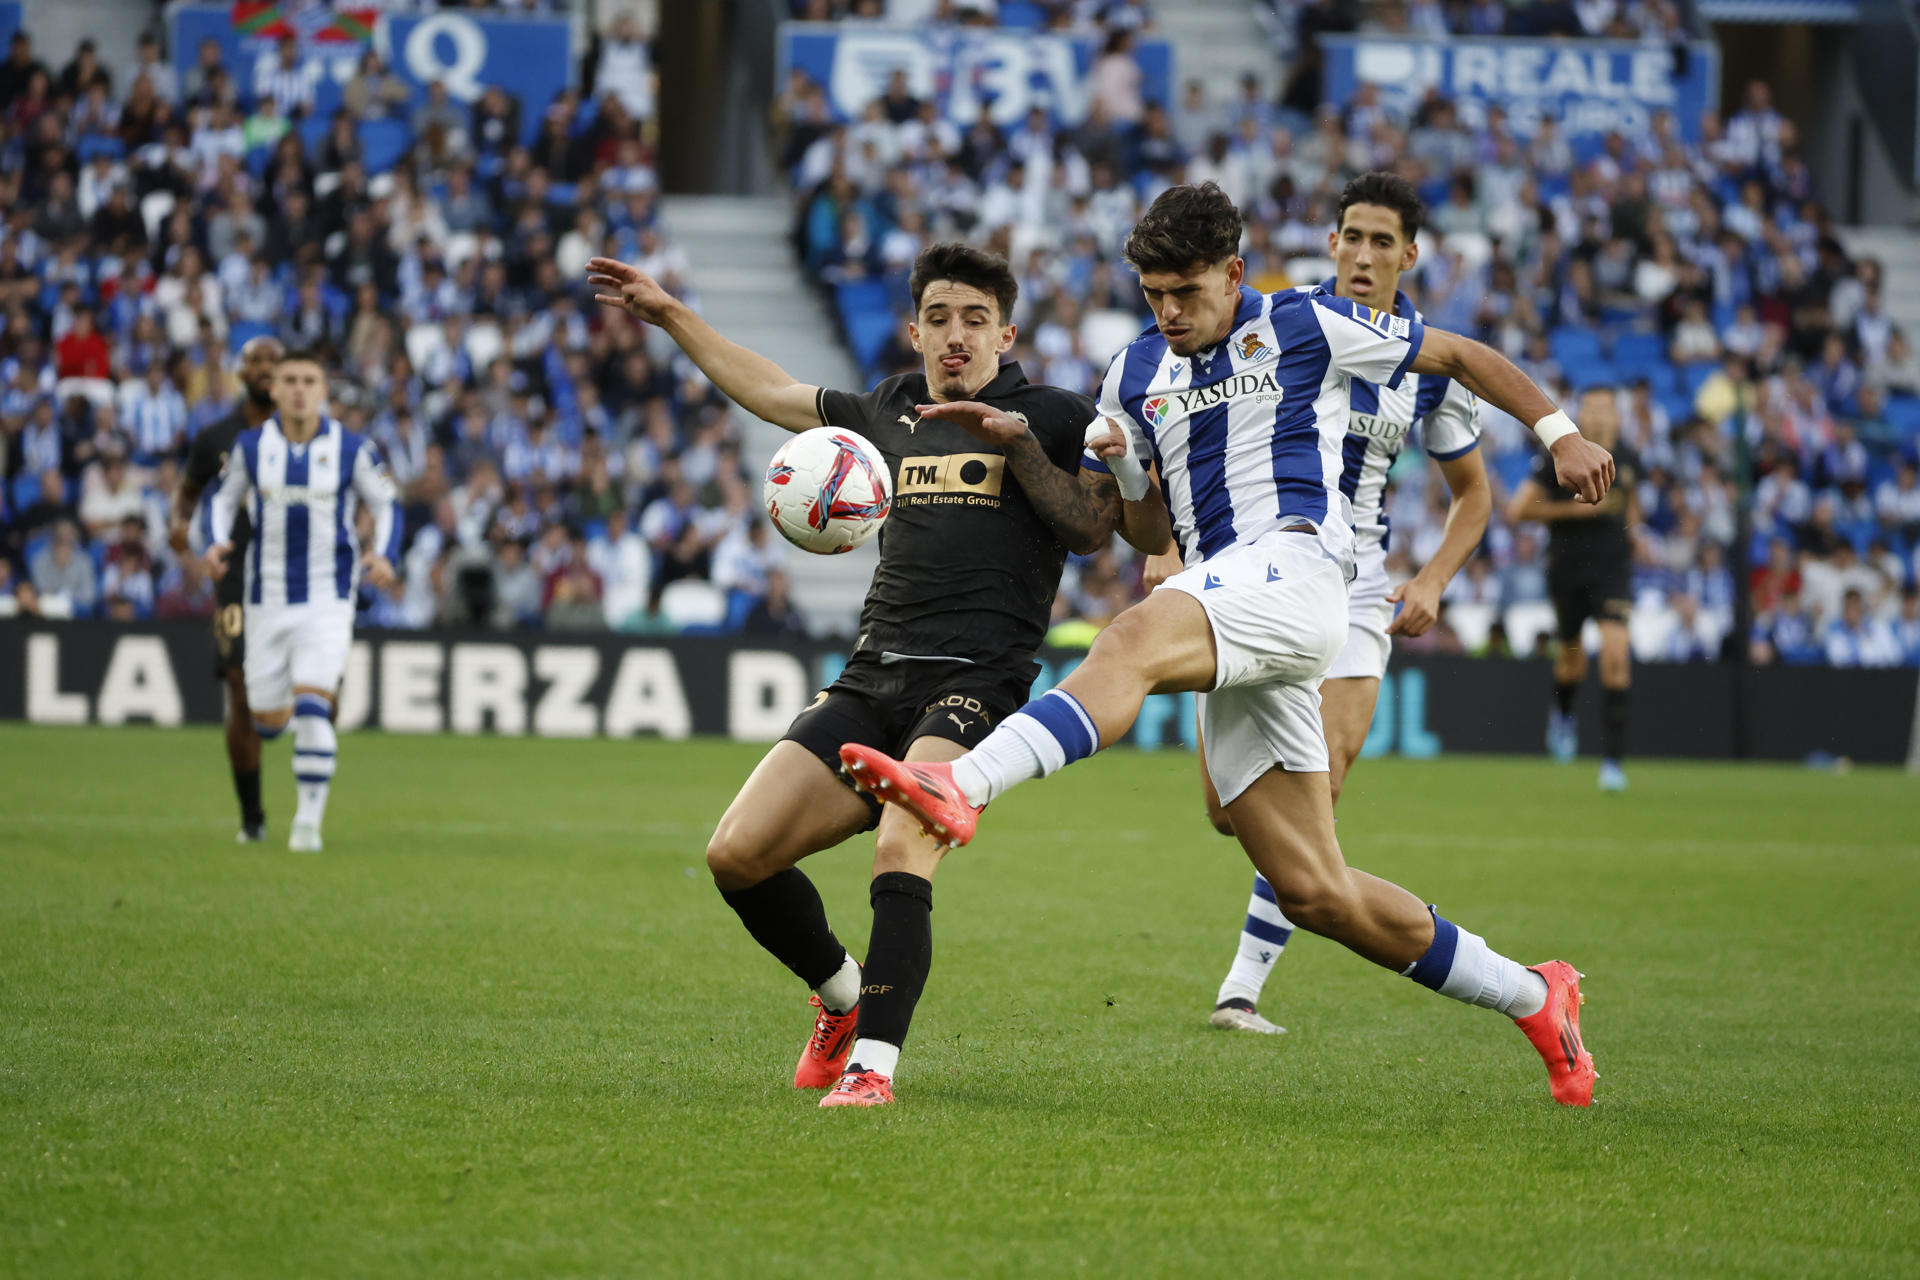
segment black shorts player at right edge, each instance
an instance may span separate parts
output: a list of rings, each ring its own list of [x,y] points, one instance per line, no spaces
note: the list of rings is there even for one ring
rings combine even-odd
[[[1579,420],[1581,432],[1614,454],[1617,478],[1598,508],[1581,504],[1557,482],[1550,457],[1539,463],[1515,496],[1509,514],[1514,521],[1540,520],[1548,527],[1547,580],[1560,638],[1554,665],[1554,691],[1547,732],[1547,748],[1556,759],[1569,762],[1578,752],[1579,734],[1575,706],[1587,665],[1581,633],[1590,618],[1600,631],[1600,676],[1604,712],[1599,783],[1605,791],[1625,790],[1624,745],[1631,678],[1631,654],[1628,629],[1632,602],[1632,525],[1636,517],[1634,493],[1642,472],[1635,450],[1618,442],[1619,416],[1614,390],[1595,386],[1582,393]]]
[[[798,384],[770,362],[728,341],[636,267],[598,258],[587,268],[601,300],[662,328],[728,397],[769,422],[797,432],[827,424],[860,435],[879,448],[892,476],[895,494],[853,652],[840,676],[802,712],[742,786],[708,842],[707,861],[721,895],[753,938],[813,990],[818,1014],[793,1076],[796,1087],[828,1090],[822,1106],[890,1103],[898,1056],[931,965],[931,877],[945,851],[897,808],[883,814],[840,773],[839,748],[848,741],[869,744],[914,760],[953,759],[1026,701],[1066,554],[1105,545],[1123,512],[1111,476],[1078,470],[1093,407],[1087,397],[1028,382],[1017,364],[1000,362],[1013,340],[1014,278],[1001,258],[963,245],[941,244],[924,251],[912,272],[913,342],[924,358],[923,373],[892,377],[863,395]],[[838,941],[800,860],[876,826],[871,935],[863,966]],[[985,407],[958,411],[962,421],[921,415],[921,407],[960,402]]]

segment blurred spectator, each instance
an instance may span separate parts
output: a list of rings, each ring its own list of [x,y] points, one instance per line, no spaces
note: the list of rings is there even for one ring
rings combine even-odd
[[[98,583],[93,560],[81,545],[78,531],[71,521],[61,520],[54,526],[51,539],[31,557],[31,581],[44,609],[54,599],[62,600],[71,613],[83,614],[92,609],[98,598]]]

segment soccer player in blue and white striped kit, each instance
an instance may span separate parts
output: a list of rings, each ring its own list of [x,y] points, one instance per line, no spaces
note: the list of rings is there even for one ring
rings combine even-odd
[[[282,357],[273,374],[274,415],[258,427],[237,434],[218,486],[203,504],[199,529],[209,575],[217,580],[225,572],[232,527],[242,503],[248,503],[253,530],[247,553],[245,681],[255,726],[263,741],[276,737],[291,725],[298,802],[288,847],[297,852],[322,851],[321,827],[338,750],[332,716],[351,641],[356,587],[361,571],[377,589],[391,585],[401,534],[394,486],[373,442],[326,415],[326,374],[317,357],[294,351]],[[373,546],[362,554],[355,525],[361,504],[373,515]]]
[[[1613,479],[1612,460],[1511,363],[1479,343],[1321,291],[1264,295],[1242,286],[1241,215],[1214,183],[1166,190],[1129,235],[1126,248],[1156,322],[1113,361],[1089,435],[1091,463],[1111,469],[1123,498],[1151,509],[1151,465],[1186,567],[1104,629],[1081,665],[1054,689],[1001,721],[976,747],[948,763],[901,762],[859,743],[843,746],[840,759],[857,783],[913,814],[935,838],[956,846],[972,840],[982,808],[1021,782],[1050,774],[1124,737],[1151,692],[1197,692],[1210,776],[1239,840],[1288,919],[1438,993],[1511,1016],[1542,1058],[1557,1103],[1588,1106],[1596,1073],[1579,1031],[1579,974],[1563,960],[1522,967],[1398,886],[1348,866],[1335,833],[1318,686],[1349,639],[1348,586],[1355,572],[1351,501],[1340,486],[1350,414],[1347,379],[1356,377],[1397,390],[1409,371],[1454,379],[1495,406],[1533,424],[1555,460],[1557,479],[1589,503],[1602,500]],[[986,406],[947,405],[943,415],[994,427]]]
[[[1491,508],[1491,489],[1480,453],[1477,401],[1459,381],[1409,370],[1398,389],[1357,378],[1348,379],[1350,412],[1338,487],[1352,501],[1356,576],[1349,589],[1347,642],[1323,679],[1321,715],[1327,742],[1332,803],[1338,808],[1345,781],[1367,738],[1395,635],[1421,636],[1437,621],[1441,595],[1483,537]],[[1425,206],[1411,184],[1396,175],[1375,171],[1352,179],[1342,193],[1328,243],[1336,274],[1318,288],[1394,315],[1422,318],[1399,287],[1401,275],[1414,267]],[[1451,494],[1441,542],[1416,577],[1393,588],[1384,566],[1391,532],[1384,504],[1389,472],[1417,428],[1424,449],[1435,461]],[[1215,1028],[1273,1034],[1284,1030],[1258,1011],[1261,992],[1293,932],[1265,879],[1256,873],[1234,960],[1219,989],[1209,1021]],[[1145,578],[1150,589],[1182,569],[1178,549],[1148,559]],[[1202,776],[1209,819],[1221,834],[1233,835],[1231,823],[1206,773],[1203,755]]]

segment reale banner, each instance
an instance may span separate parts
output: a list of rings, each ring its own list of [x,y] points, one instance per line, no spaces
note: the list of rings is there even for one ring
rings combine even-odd
[[[1552,118],[1569,141],[1587,145],[1615,130],[1631,138],[1647,133],[1657,111],[1670,111],[1683,138],[1698,141],[1701,115],[1716,105],[1719,54],[1712,42],[1693,42],[1680,59],[1672,47],[1611,40],[1572,41],[1495,38],[1435,40],[1415,37],[1324,36],[1324,100],[1344,107],[1363,84],[1377,86],[1383,103],[1410,118],[1430,88],[1437,88],[1455,103],[1470,128],[1483,124],[1488,106],[1501,106],[1516,137],[1531,138],[1542,118]]]

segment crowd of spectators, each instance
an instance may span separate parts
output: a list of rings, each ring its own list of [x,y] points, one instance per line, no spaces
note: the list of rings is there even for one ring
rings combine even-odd
[[[1125,24],[1102,36],[1084,121],[1066,126],[1038,106],[1015,123],[947,121],[898,75],[853,121],[835,121],[822,87],[796,74],[781,93],[782,155],[796,195],[796,240],[808,270],[836,296],[852,347],[873,376],[916,366],[902,329],[907,266],[928,240],[961,235],[1006,253],[1021,277],[1016,356],[1035,380],[1092,390],[1112,354],[1149,319],[1119,253],[1126,231],[1160,189],[1178,181],[1218,181],[1246,213],[1249,281],[1268,290],[1330,275],[1325,246],[1338,191],[1357,172],[1387,168],[1412,180],[1430,204],[1419,264],[1404,283],[1431,323],[1493,343],[1563,400],[1592,385],[1612,386],[1625,438],[1647,463],[1637,488],[1634,648],[1643,660],[1707,660],[1725,656],[1736,627],[1739,512],[1748,504],[1754,660],[1851,664],[1920,663],[1916,443],[1920,421],[1920,356],[1887,315],[1880,264],[1848,257],[1814,188],[1792,124],[1774,110],[1765,84],[1750,84],[1727,116],[1702,118],[1692,139],[1670,114],[1654,114],[1644,135],[1569,140],[1550,121],[1520,137],[1496,105],[1478,126],[1437,90],[1404,115],[1367,86],[1350,102],[1301,111],[1250,77],[1225,96],[1192,79],[1170,104],[1145,97]],[[1472,652],[1536,652],[1553,626],[1544,583],[1544,529],[1508,526],[1501,509],[1534,460],[1530,431],[1483,405],[1484,446],[1496,489],[1495,515],[1481,550],[1450,587],[1446,621],[1416,645]],[[1448,496],[1417,447],[1406,449],[1390,497],[1392,574],[1408,578],[1438,545]],[[1099,623],[1138,596],[1138,560],[1121,545],[1070,566],[1060,621]],[[1602,35],[1626,22],[1663,41],[1676,32],[1674,11],[1656,0],[1645,6],[1594,5]],[[1321,1],[1294,11],[1303,48],[1337,7]],[[1448,23],[1474,9],[1429,6]]]
[[[582,68],[583,91],[523,104],[495,85],[467,105],[434,84],[421,100],[369,50],[331,119],[314,119],[313,84],[292,41],[255,75],[225,64],[214,41],[181,78],[149,35],[130,67],[104,67],[88,41],[52,70],[20,31],[0,71],[0,529],[0,611],[121,618],[204,616],[214,598],[197,562],[168,545],[168,507],[189,441],[236,403],[235,352],[255,334],[326,353],[335,370],[331,412],[378,442],[403,495],[406,539],[399,583],[386,595],[363,589],[363,621],[383,625],[793,629],[800,624],[783,585],[783,545],[770,535],[739,455],[737,413],[660,335],[592,306],[583,264],[601,252],[638,263],[681,290],[685,264],[659,224],[650,50],[629,14],[595,37]],[[372,126],[400,129],[397,162],[376,173],[366,153]]]

